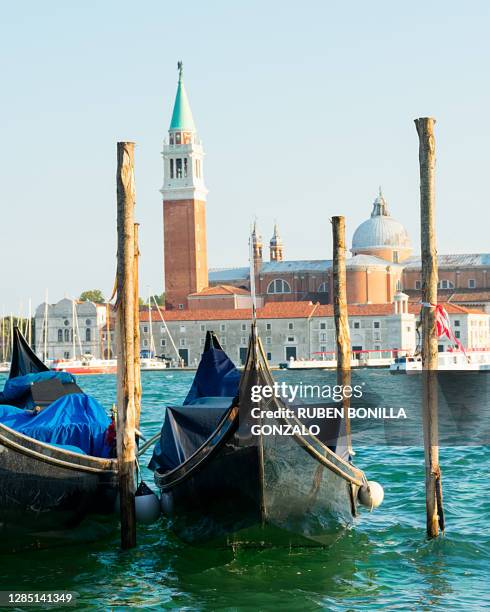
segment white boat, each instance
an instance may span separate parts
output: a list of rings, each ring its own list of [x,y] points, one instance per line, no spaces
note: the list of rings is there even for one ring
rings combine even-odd
[[[4,361],[6,362],[0,362],[0,373],[8,373],[10,370],[10,362]]]
[[[470,350],[465,353],[461,351],[444,351],[438,353],[438,371],[486,371],[490,372],[490,351],[472,351]],[[422,359],[420,355],[404,355],[396,358],[394,362],[390,367],[390,372],[395,374],[399,373],[404,374],[412,374],[422,372]]]
[[[85,374],[98,374],[117,373],[117,359],[102,359],[94,358],[91,354],[86,354],[80,359],[54,360],[49,369],[56,371],[63,371],[78,375]]]
[[[351,368],[376,367],[389,367],[394,361],[392,350],[363,350],[354,352],[351,361]],[[322,357],[311,359],[297,359],[291,358],[285,368],[292,370],[334,369],[338,366],[333,352],[330,353],[318,353],[318,355],[331,355],[327,358]]]
[[[168,366],[167,367],[167,362],[161,359],[155,358],[140,358],[140,371],[157,371],[166,370]]]

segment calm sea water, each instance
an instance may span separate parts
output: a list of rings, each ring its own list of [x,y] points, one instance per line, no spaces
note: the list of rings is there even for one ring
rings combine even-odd
[[[329,549],[199,550],[182,544],[168,531],[164,520],[147,527],[138,527],[138,548],[125,554],[119,550],[117,529],[93,543],[0,556],[0,589],[65,589],[79,593],[77,609],[119,610],[131,605],[144,609],[215,610],[377,610],[381,608],[392,610],[481,610],[490,608],[490,477],[490,450],[488,446],[449,447],[441,449],[441,458],[447,528],[445,536],[435,541],[426,541],[423,452],[419,447],[377,447],[357,449],[356,464],[385,487],[385,500],[381,508],[371,514],[363,512],[352,528],[346,530]],[[145,435],[150,436],[160,429],[165,404],[182,401],[192,380],[192,372],[143,373],[143,402],[142,425]],[[385,396],[410,398],[413,389],[406,377],[394,377],[385,372],[372,373],[373,386]],[[93,376],[79,379],[83,388],[109,407],[115,398],[115,376]],[[321,382],[323,374],[317,373],[294,374],[304,382]],[[144,469],[146,482],[152,485],[152,475]],[[292,374],[278,373],[276,377],[293,379]],[[92,528],[89,520],[79,531]]]

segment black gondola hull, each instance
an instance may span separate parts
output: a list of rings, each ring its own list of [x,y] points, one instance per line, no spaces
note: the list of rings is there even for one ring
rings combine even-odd
[[[113,512],[117,491],[116,464],[114,460],[97,458],[62,450],[28,437],[0,424],[0,536],[2,547],[34,545],[46,538],[43,534],[70,529],[77,525],[90,513],[105,514]]]

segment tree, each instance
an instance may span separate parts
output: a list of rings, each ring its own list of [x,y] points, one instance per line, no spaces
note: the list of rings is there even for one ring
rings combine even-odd
[[[81,293],[80,298],[79,296],[80,301],[89,301],[100,304],[105,302],[105,299],[100,289],[93,289],[91,290],[87,290]]]
[[[152,308],[154,307],[155,303],[159,306],[163,307],[165,304],[165,293],[163,293],[159,295],[155,294],[150,297],[150,301]],[[148,299],[146,298],[139,297],[139,305],[142,306],[147,306],[148,304]]]

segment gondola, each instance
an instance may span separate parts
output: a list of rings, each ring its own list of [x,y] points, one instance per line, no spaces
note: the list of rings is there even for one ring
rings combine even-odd
[[[13,351],[10,373],[3,392],[0,396],[0,535],[3,544],[7,540],[22,546],[30,542],[34,545],[49,532],[61,532],[75,526],[90,513],[108,513],[113,511],[117,490],[117,461],[109,456],[109,441],[105,437],[104,427],[110,425],[110,421],[97,401],[82,392],[70,374],[51,372],[35,355],[16,327],[13,340]],[[47,441],[51,434],[54,440]]]
[[[251,393],[254,386],[275,384],[253,323],[244,371],[239,373],[212,332],[207,332],[204,350],[194,381],[183,406],[167,408],[161,434],[149,466],[154,472],[155,482],[160,491],[162,511],[169,517],[171,527],[182,540],[193,544],[260,545],[286,545],[290,546],[327,545],[337,537],[340,530],[352,522],[358,511],[359,500],[372,506],[377,504],[371,494],[371,487],[362,471],[353,466],[350,459],[344,418],[324,421],[319,436],[301,434],[302,422],[293,414],[287,413],[284,401],[276,396],[252,404]],[[289,427],[301,431],[292,435],[267,435],[264,425]],[[271,411],[274,416],[267,415],[257,418],[257,412]]]

